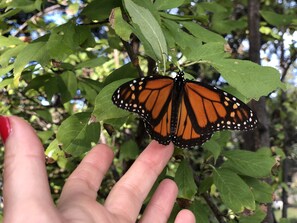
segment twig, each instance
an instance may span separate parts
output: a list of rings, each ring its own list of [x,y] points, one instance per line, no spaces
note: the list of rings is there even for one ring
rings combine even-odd
[[[290,67],[296,59],[297,57],[297,51],[295,50],[293,54],[292,54],[290,59],[289,62],[285,63],[287,64],[282,66],[283,70],[281,78],[282,83],[283,82],[287,74]]]
[[[122,39],[121,40],[128,54],[133,65],[137,70],[140,77],[143,77],[144,76],[139,64],[139,60],[135,53],[134,52],[133,47],[127,42]],[[134,41],[132,41],[132,44],[136,42]]]
[[[225,218],[224,220],[224,216],[217,207],[212,201],[208,193],[204,192],[203,194],[202,192],[202,197],[203,197],[210,208],[214,214],[219,223],[226,223]]]
[[[28,26],[28,22],[31,21],[33,22],[36,18],[40,17],[45,14],[55,10],[61,9],[62,10],[61,6],[59,5],[55,5],[51,6],[45,9],[45,10],[38,13],[34,15],[20,26],[19,27],[17,31],[13,34],[12,35],[12,36],[16,36],[24,29]]]

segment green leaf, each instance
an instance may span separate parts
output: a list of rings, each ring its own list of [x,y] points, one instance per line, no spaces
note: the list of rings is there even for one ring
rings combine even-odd
[[[22,72],[27,64],[34,61],[39,63],[42,66],[46,65],[49,61],[50,57],[47,51],[46,42],[41,41],[37,41],[30,44],[29,44],[20,52],[16,58],[14,65],[14,84],[17,85]]]
[[[62,122],[61,126],[58,129],[57,135],[57,139],[62,148],[65,152],[70,154],[75,157],[79,156],[91,149],[91,143],[98,143],[99,138],[100,134],[100,124],[97,122],[90,122],[91,118],[91,113],[87,112],[83,112],[81,113],[77,113],[72,115]]]
[[[286,26],[290,25],[293,19],[296,18],[296,15],[291,15],[279,14],[272,11],[269,11],[261,10],[260,13],[263,18],[270,24],[279,27]]]
[[[234,20],[230,20],[230,18],[225,19],[227,20],[223,20],[220,18],[214,17],[212,21],[212,27],[211,25],[212,30],[221,34],[225,34],[232,33],[232,31],[236,31],[237,32],[246,28],[247,26],[247,21],[246,17],[243,17],[239,19]]]
[[[104,82],[104,86],[105,86],[115,81],[126,78],[136,78],[140,77],[138,75],[137,69],[133,65],[130,61],[130,63],[128,63],[115,70],[107,76]]]
[[[92,68],[100,66],[109,60],[107,59],[109,58],[104,57],[100,57],[98,58],[90,59],[86,61],[82,62],[78,64],[77,64],[75,68],[77,69],[86,68]]]
[[[191,50],[191,51],[186,53],[185,56],[186,56],[188,60],[195,61],[205,60],[209,60],[211,61],[215,59],[221,59],[227,56],[228,55],[224,50],[224,44],[223,44],[220,42],[211,42],[201,45],[197,45],[199,46],[195,47],[195,50]]]
[[[76,47],[81,46],[85,48],[89,47],[93,47],[97,44],[96,43],[94,39],[93,33],[91,32],[91,28],[86,26],[74,26],[75,33],[73,37],[72,36],[74,43],[73,47],[75,51],[76,49]],[[72,29],[69,30],[72,32]]]
[[[5,87],[11,84],[12,84],[13,80],[13,78],[7,78],[1,81],[0,82],[0,90]]]
[[[10,72],[13,68],[13,64],[10,65],[2,68],[0,66],[0,76],[5,75]]]
[[[202,194],[206,192],[210,189],[213,184],[213,177],[208,177],[204,179],[199,183],[198,191],[200,195],[201,194]]]
[[[125,123],[130,123],[134,121],[135,121],[135,117],[133,116],[125,116],[125,117],[110,119],[105,120],[104,123],[110,124],[112,126],[116,129],[120,129]]]
[[[89,103],[94,104],[95,104],[95,99],[98,93],[97,91],[85,82],[81,80],[78,83],[78,90],[79,88],[83,96],[87,99]]]
[[[45,92],[48,100],[50,101],[52,99],[53,95],[57,93],[58,91],[59,93],[58,80],[56,77],[51,77],[46,81],[46,85],[44,87]],[[64,96],[64,101],[67,101],[65,97]]]
[[[181,49],[181,50],[186,56],[187,57],[193,53],[196,52],[196,46],[197,48],[202,45],[202,41],[192,35],[189,34],[183,31],[178,23],[175,22],[168,19],[164,19],[163,22],[171,37],[175,40],[175,42]],[[193,48],[193,45],[195,45],[195,48]]]
[[[12,17],[12,16],[16,15],[22,11],[19,9],[12,9],[7,11],[4,13],[3,11],[0,15],[0,20],[3,21],[3,19]]]
[[[290,219],[285,218],[281,218],[279,222],[280,223],[292,223],[290,220]]]
[[[47,110],[46,109],[42,110],[37,110],[33,111],[37,114],[37,116],[41,118],[47,122],[49,122],[49,123],[53,121],[52,118],[50,111],[51,110]]]
[[[203,145],[202,147],[208,151],[213,155],[215,161],[217,160],[221,153],[222,149],[221,145],[215,141],[214,140],[210,140],[208,141],[204,144]]]
[[[139,154],[139,149],[135,141],[134,140],[130,140],[125,142],[120,146],[120,155],[119,159],[122,160],[135,160],[136,158]]]
[[[197,187],[194,181],[193,176],[193,172],[188,163],[187,160],[183,160],[180,164],[177,170],[175,175],[175,179],[174,179],[178,186],[179,190],[178,197],[191,200],[195,195],[197,191]]]
[[[15,8],[20,9],[25,12],[30,12],[36,10],[40,11],[41,9],[41,4],[44,2],[40,0],[15,0],[13,1],[12,1],[7,9]]]
[[[154,3],[155,7],[159,10],[165,10],[169,9],[176,8],[184,4],[185,0],[156,0]]]
[[[54,134],[52,130],[47,130],[49,131],[37,131],[37,134],[39,138],[43,144],[46,144],[48,141],[53,135]]]
[[[121,5],[121,1],[117,0],[95,0],[90,3],[82,10],[81,15],[87,16],[89,19],[94,20],[103,21],[108,19],[111,12],[113,8],[120,7]]]
[[[62,60],[66,58],[66,57],[74,52],[75,52],[76,45],[74,40],[75,34],[75,26],[73,23],[69,22],[65,24],[64,24],[53,29],[50,36],[46,46],[48,52],[52,59]],[[63,47],[61,47],[61,43],[63,43]]]
[[[67,161],[67,159],[64,152],[63,152],[59,146],[57,139],[54,139],[47,148],[45,152],[46,156],[56,161],[59,167],[63,169],[67,168],[66,167]]]
[[[265,182],[252,177],[242,177],[243,180],[248,184],[252,191],[254,195],[256,201],[257,201],[260,203],[271,203],[273,200],[273,194],[274,190],[273,190],[272,186]]]
[[[201,223],[209,223],[208,214],[209,216],[209,211],[208,207],[204,204],[197,200],[195,200],[192,205],[191,205],[189,209],[194,213],[196,220],[196,222]]]
[[[0,47],[9,47],[17,45],[21,45],[26,44],[19,39],[19,38],[12,36],[4,37],[6,36],[0,36]]]
[[[241,216],[240,217],[240,221],[238,222],[243,223],[251,223],[262,222],[264,219],[266,215],[267,214],[263,211],[257,206],[256,211],[252,214],[248,216],[245,215]]]
[[[214,171],[214,183],[218,189],[220,193],[221,198],[225,205],[235,212],[235,213],[242,212],[245,208],[251,210],[255,210],[255,202],[254,197],[248,185],[235,173],[229,170],[225,169],[219,169]]]
[[[236,171],[240,174],[247,176],[255,177],[259,178],[260,177],[266,177],[270,175],[272,167],[275,165],[275,160],[273,157],[260,154],[255,152],[240,150],[235,150],[233,151],[228,151],[223,153],[223,154],[228,160],[224,163],[225,167],[231,168]]]
[[[161,28],[158,22],[151,11],[147,8],[142,7],[134,2],[133,0],[124,0],[125,4],[125,6],[130,15],[133,22],[137,29],[139,29],[152,48],[158,60],[162,61],[163,63],[166,59],[166,55],[168,54],[167,50],[167,46],[165,38]]]
[[[48,83],[44,83],[46,82],[51,78],[52,78],[51,74],[46,74],[42,75],[39,75],[34,78],[30,81],[25,89],[25,91],[27,91],[31,89],[38,90],[43,87],[48,85],[46,84]]]
[[[262,96],[268,95],[269,93],[278,88],[284,88],[285,85],[280,81],[280,76],[279,72],[275,69],[271,67],[264,67],[250,61],[239,60],[235,59],[217,59],[208,62],[218,71],[219,71],[224,78],[230,85],[238,90],[242,94],[246,97],[252,99],[258,99]]]
[[[225,5],[215,2],[199,2],[197,5],[197,7],[202,8],[203,11],[211,12],[215,14],[213,15],[217,15],[219,14],[222,19],[222,17],[224,18],[228,16],[229,16],[228,9],[222,5]]]
[[[55,93],[61,93],[61,96],[63,103],[67,102],[73,98],[76,94],[77,88],[77,80],[74,72],[68,71],[65,72],[64,71],[61,75],[57,77],[57,82],[59,90],[59,91]]]
[[[82,78],[82,76],[79,80],[82,82],[86,83],[88,85],[97,92],[97,94],[102,90],[103,86],[102,82],[96,81],[98,80],[94,80],[87,78]]]
[[[118,8],[115,8],[113,12],[114,12],[114,19],[111,24],[111,25],[114,29],[116,34],[124,40],[128,42],[130,39],[130,38],[132,31],[131,26],[123,19],[121,10],[118,6]]]
[[[181,22],[182,25],[191,33],[195,36],[202,41],[206,43],[211,42],[215,42],[226,43],[225,39],[220,35],[208,30],[204,28],[198,24],[193,22]]]
[[[56,139],[52,141],[47,148],[45,152],[45,155],[55,160],[58,160],[60,156],[61,157],[65,157],[65,153],[59,148],[59,143],[57,139]]]
[[[113,104],[112,100],[112,96],[116,89],[122,84],[131,80],[132,79],[121,79],[121,80],[113,82],[109,84],[102,89],[97,96],[95,100],[95,107],[93,113],[94,116],[98,119],[96,120],[101,121],[109,119],[124,117],[129,115],[130,113],[129,112],[119,108]]]
[[[20,52],[22,52],[27,45],[28,44],[23,44],[16,46],[17,47],[7,49],[3,52],[1,52],[0,59],[0,66],[4,67],[3,68],[9,65],[11,61],[11,58],[14,58],[20,54]]]

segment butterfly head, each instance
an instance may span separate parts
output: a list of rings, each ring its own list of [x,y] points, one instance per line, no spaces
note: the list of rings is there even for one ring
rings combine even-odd
[[[176,83],[177,82],[181,83],[185,82],[184,76],[184,72],[180,70],[177,72],[177,74],[174,79]]]

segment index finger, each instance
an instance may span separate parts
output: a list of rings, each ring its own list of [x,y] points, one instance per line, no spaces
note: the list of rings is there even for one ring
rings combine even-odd
[[[140,155],[124,176],[118,182],[111,191],[105,202],[105,207],[111,212],[125,219],[129,220],[129,222],[134,222],[137,217],[143,202],[153,185],[157,178],[164,168],[169,160],[173,153],[174,148],[172,144],[166,146],[162,145],[155,141],[152,141],[144,151]]]
[[[9,117],[5,117],[10,124],[11,131],[5,143],[4,168],[4,194],[5,216],[6,220],[9,219],[11,220],[6,222],[12,222],[11,217],[16,217],[16,213],[23,213],[24,204],[28,204],[29,201],[40,206],[48,205],[46,210],[53,210],[48,206],[55,207],[51,197],[45,163],[44,149],[33,128],[25,121],[20,118],[11,116]]]

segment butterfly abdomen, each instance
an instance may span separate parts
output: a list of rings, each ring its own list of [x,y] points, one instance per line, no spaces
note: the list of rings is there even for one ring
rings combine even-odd
[[[181,103],[182,98],[184,91],[184,86],[185,80],[183,77],[183,73],[181,72],[179,72],[174,79],[174,83],[172,93],[172,113],[170,123],[170,136],[171,138],[175,135],[177,127],[178,117],[179,108]]]

